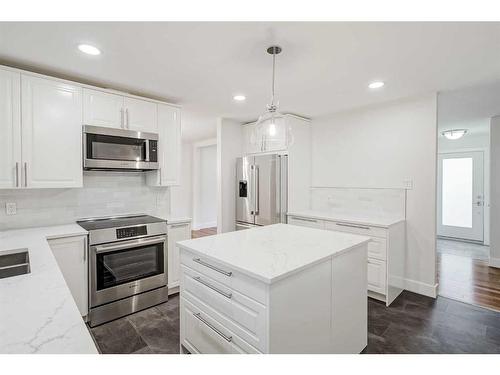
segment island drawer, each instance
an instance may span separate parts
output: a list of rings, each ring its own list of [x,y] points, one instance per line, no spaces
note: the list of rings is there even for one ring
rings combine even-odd
[[[386,239],[373,237],[368,244],[368,257],[382,260],[386,260],[387,252],[387,241]]]
[[[197,255],[194,253],[184,249],[181,249],[181,264],[182,264],[234,290],[259,302],[265,305],[266,303],[266,294],[267,286],[263,282],[249,277],[224,265],[218,263],[207,257]]]
[[[181,297],[181,301],[180,311],[183,328],[182,332],[184,332],[181,343],[187,348],[195,353],[208,354],[259,354],[260,352],[225,326],[216,320],[202,308],[192,303],[185,298]]]
[[[383,238],[387,238],[387,230],[384,228],[358,224],[343,222],[325,221],[325,229],[329,230],[346,232],[355,234],[359,234],[369,236]]]
[[[266,322],[266,307],[263,305],[223,285],[214,280],[195,271],[185,266],[181,266],[181,292],[184,297],[203,304],[217,312],[219,316],[225,317],[225,324],[229,319],[233,330],[251,344],[257,347],[261,347],[265,338]]]

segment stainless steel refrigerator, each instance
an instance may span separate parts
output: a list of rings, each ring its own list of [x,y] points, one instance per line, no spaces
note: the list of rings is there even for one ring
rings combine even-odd
[[[268,225],[282,222],[286,222],[287,205],[288,155],[267,154],[269,155],[248,156],[237,159],[236,168],[236,230],[247,229],[256,226]]]

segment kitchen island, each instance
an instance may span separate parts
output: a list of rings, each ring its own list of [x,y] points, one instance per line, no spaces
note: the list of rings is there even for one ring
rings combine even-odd
[[[332,232],[284,224],[276,224],[263,227],[211,236],[177,243],[181,251],[180,312],[181,351],[193,353],[360,353],[367,344],[367,278],[366,273],[368,237],[338,232]]]

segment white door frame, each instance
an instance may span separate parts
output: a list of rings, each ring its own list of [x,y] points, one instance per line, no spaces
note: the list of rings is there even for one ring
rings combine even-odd
[[[482,155],[483,181],[482,179],[483,190],[482,194],[483,198],[483,213],[482,217],[483,235],[483,240],[484,245],[489,245],[489,182],[489,149],[483,148],[464,148],[460,149],[451,149],[437,153],[437,164],[438,162],[437,171],[437,205],[436,209],[437,225],[437,232],[439,232],[439,227],[441,222],[442,208],[442,165],[441,163],[442,157],[446,157],[446,155],[461,154],[480,152]]]
[[[217,138],[211,138],[205,140],[193,143],[193,153],[192,184],[192,190],[193,212],[193,216],[192,229],[197,230],[206,227],[206,224],[215,224],[212,226],[217,226],[217,223],[200,223],[198,215],[198,209],[200,205],[199,196],[199,191],[200,183],[199,178],[200,166],[200,162],[199,158],[201,149],[205,147],[215,146],[217,147]]]

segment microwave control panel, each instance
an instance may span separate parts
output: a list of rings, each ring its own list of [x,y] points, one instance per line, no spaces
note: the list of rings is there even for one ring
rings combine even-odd
[[[149,161],[152,162],[158,162],[158,152],[157,147],[158,149],[158,144],[156,140],[149,140]]]
[[[134,237],[147,235],[147,228],[144,224],[143,226],[128,227],[116,229],[116,235],[117,239],[129,238]]]

